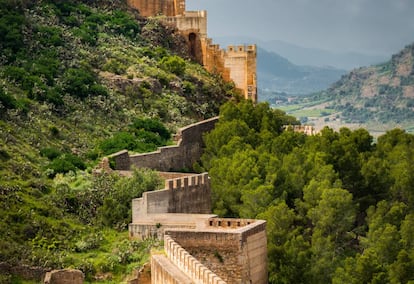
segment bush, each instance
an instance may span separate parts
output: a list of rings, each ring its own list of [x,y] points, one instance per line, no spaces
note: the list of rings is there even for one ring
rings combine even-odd
[[[44,148],[40,150],[40,152],[41,156],[46,157],[51,161],[57,158],[62,155],[62,152],[56,148]]]
[[[86,169],[86,166],[84,162],[78,157],[72,154],[65,154],[56,158],[48,165],[48,169],[51,169],[52,171],[49,175],[49,177],[53,177],[58,173],[67,173],[71,171],[76,172],[77,169],[84,170]]]
[[[121,62],[115,59],[110,59],[103,65],[102,70],[105,71],[111,72],[116,74],[119,75],[125,74],[126,71],[128,67]]]
[[[57,28],[58,27],[41,26],[37,26],[35,29],[36,34],[36,38],[42,46],[46,47],[61,46],[64,42],[61,35],[62,33],[61,29]]]
[[[96,76],[92,71],[82,68],[74,69],[76,68],[70,68],[65,72],[63,81],[64,83],[64,91],[73,96],[83,99],[91,95],[106,95],[107,93],[106,89],[102,86],[96,83]]]
[[[133,39],[138,35],[140,31],[140,27],[135,19],[134,19],[124,12],[123,11],[115,10],[109,20],[109,27],[117,33]]]
[[[131,151],[135,149],[137,145],[136,140],[134,135],[126,132],[121,132],[117,133],[112,137],[101,142],[99,146],[99,147],[102,151],[104,155],[106,155],[114,153],[124,149],[131,150]]]
[[[138,130],[143,130],[153,132],[158,134],[161,138],[165,140],[169,140],[171,138],[171,134],[168,130],[160,121],[153,119],[146,119],[136,118],[132,124],[131,129],[135,132]]]
[[[17,100],[11,95],[7,93],[0,87],[0,104],[4,106],[7,109],[13,109],[17,108],[18,104]]]
[[[24,48],[23,34],[22,32],[23,26],[26,22],[23,12],[16,9],[17,7],[13,7],[12,3],[7,3],[7,1],[0,1],[0,11],[1,15],[0,20],[0,54],[5,55],[10,61],[14,61],[18,52]]]
[[[167,56],[162,58],[160,62],[161,65],[163,69],[167,71],[175,74],[179,76],[183,75],[185,71],[186,65],[185,60],[180,57],[175,55],[173,56]]]

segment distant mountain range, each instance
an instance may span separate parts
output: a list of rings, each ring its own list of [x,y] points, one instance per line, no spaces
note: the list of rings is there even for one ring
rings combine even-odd
[[[370,55],[362,53],[354,52],[340,53],[342,52],[334,52],[322,49],[302,47],[297,45],[278,40],[264,41],[254,38],[238,36],[232,37],[215,37],[214,41],[224,46],[231,44],[244,43],[248,44],[255,43],[262,48],[270,52],[274,52],[287,59],[294,64],[299,65],[323,67],[329,66],[337,69],[350,70],[363,66],[367,66],[384,62],[389,58],[389,54],[375,55]]]
[[[348,73],[326,90],[310,95],[298,97],[289,101],[279,95],[267,96],[266,100],[277,107],[285,110],[290,114],[300,118],[302,122],[313,124],[319,129],[325,126],[336,128],[345,127],[363,127],[374,133],[381,133],[396,127],[403,128],[410,132],[414,132],[414,43],[407,46],[401,51],[393,56],[387,62],[367,67],[362,67],[355,69]]]
[[[321,67],[303,66],[295,65],[285,58],[273,52],[270,52],[258,46],[257,65],[258,85],[261,90],[259,94],[272,92],[299,95],[308,94],[326,89],[334,82],[338,80],[347,71],[337,69],[330,67]]]
[[[326,91],[321,93],[319,97],[329,99],[329,106],[341,112],[344,119],[351,122],[364,123],[368,121],[375,121],[381,123],[387,123],[391,122],[400,123],[407,120],[414,120],[414,43],[404,48],[401,52],[392,56],[391,60],[378,65],[356,69],[344,76],[330,88]]]
[[[338,80],[349,70],[357,67],[370,65],[386,61],[386,56],[373,56],[357,53],[334,53],[329,51],[311,48],[306,48],[280,41],[275,40],[267,42],[252,38],[242,37],[234,36],[236,37],[215,38],[216,42],[220,43],[223,47],[232,44],[242,43],[247,44],[256,43],[258,46],[258,63],[257,67],[259,91],[259,100],[272,94],[299,95],[309,94],[327,89],[330,85]]]

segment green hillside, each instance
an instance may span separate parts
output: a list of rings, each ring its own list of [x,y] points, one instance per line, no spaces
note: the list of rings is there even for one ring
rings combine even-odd
[[[322,95],[326,95],[332,100],[331,106],[342,113],[342,117],[347,121],[354,122],[360,122],[375,121],[381,123],[393,122],[398,123],[409,120],[414,121],[413,109],[414,105],[414,44],[410,44],[399,53],[392,56],[391,60],[382,64],[364,68],[357,69],[343,77]]]
[[[319,129],[326,125],[338,128],[342,126],[356,127],[364,127],[373,132],[384,132],[395,127],[400,127],[412,132],[414,119],[414,44],[410,44],[387,62],[378,65],[356,69],[347,74],[325,91],[301,98],[295,99],[278,107],[299,118],[304,122],[314,123]]]
[[[236,94],[231,85],[208,73],[199,65],[188,59],[185,41],[170,28],[166,28],[156,20],[148,20],[127,9],[123,1],[28,1],[0,0],[0,215],[0,262],[25,264],[46,267],[73,267],[82,269],[90,280],[103,277],[118,283],[121,277],[145,262],[150,245],[128,241],[125,230],[130,218],[130,200],[145,191],[158,188],[161,182],[153,172],[136,172],[133,178],[128,180],[114,176],[107,178],[92,175],[91,170],[102,156],[124,148],[137,152],[150,151],[159,146],[171,143],[171,134],[184,125],[217,115],[220,105]],[[0,275],[0,283],[14,281],[12,275]],[[117,188],[124,188],[122,195]]]

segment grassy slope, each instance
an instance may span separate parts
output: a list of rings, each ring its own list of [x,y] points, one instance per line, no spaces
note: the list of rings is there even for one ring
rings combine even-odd
[[[99,144],[119,131],[128,130],[128,126],[137,117],[159,119],[173,132],[179,127],[191,122],[216,115],[219,106],[233,94],[232,87],[223,83],[220,79],[207,73],[200,65],[172,54],[186,55],[186,51],[181,38],[155,20],[142,19],[125,8],[123,3],[113,2],[108,5],[103,1],[91,5],[64,1],[53,4],[47,1],[30,3],[2,0],[3,14],[0,25],[0,33],[8,38],[10,46],[3,46],[0,64],[0,86],[2,93],[0,105],[0,214],[4,217],[0,221],[0,261],[55,267],[67,266],[80,268],[86,272],[88,279],[94,279],[94,275],[108,273],[107,277],[119,282],[123,274],[142,264],[149,245],[126,241],[128,236],[94,220],[84,220],[57,201],[63,187],[71,194],[81,194],[100,184],[88,173],[102,154]],[[53,148],[67,155],[74,155],[86,163],[86,171],[57,176],[53,181],[50,177],[51,161],[39,153],[43,150]],[[93,77],[90,82],[82,81],[86,76],[78,76],[71,80],[71,70],[83,70]],[[9,281],[11,276],[3,275],[0,280]],[[16,70],[24,75],[20,77],[9,70]],[[10,22],[17,22],[16,27],[11,27]],[[14,12],[5,16],[6,10]],[[72,88],[81,81],[79,88]],[[182,68],[176,69],[177,64]]]

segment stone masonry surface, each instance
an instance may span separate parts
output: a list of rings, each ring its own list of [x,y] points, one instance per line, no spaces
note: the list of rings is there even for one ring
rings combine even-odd
[[[211,212],[211,191],[210,178],[207,173],[197,174],[188,174],[172,172],[164,172],[159,175],[165,178],[165,189],[144,193],[142,197],[132,200],[132,222],[129,226],[130,238],[140,239],[151,238],[164,239],[164,249],[166,254],[156,254],[151,257],[151,284],[163,283],[167,284],[190,283],[220,284],[227,283],[267,283],[267,255],[266,222],[262,220],[219,218]],[[196,131],[198,137],[193,137],[189,134],[194,133],[194,127],[206,124],[202,122],[182,129],[180,133],[181,141],[180,145],[190,145],[194,143],[199,143],[204,131],[211,131],[210,127],[202,127]],[[114,156],[125,156],[125,151]],[[200,150],[198,157],[202,154]]]
[[[192,168],[193,164],[200,159],[202,153],[203,141],[202,136],[213,129],[218,121],[218,116],[210,119],[184,127],[179,130],[177,135],[178,139],[178,143],[174,146],[160,147],[157,151],[149,153],[130,155],[126,150],[110,155],[109,158],[115,160],[115,170],[130,170],[132,166],[139,168],[148,168],[164,172],[176,170],[177,171],[187,168]]]

